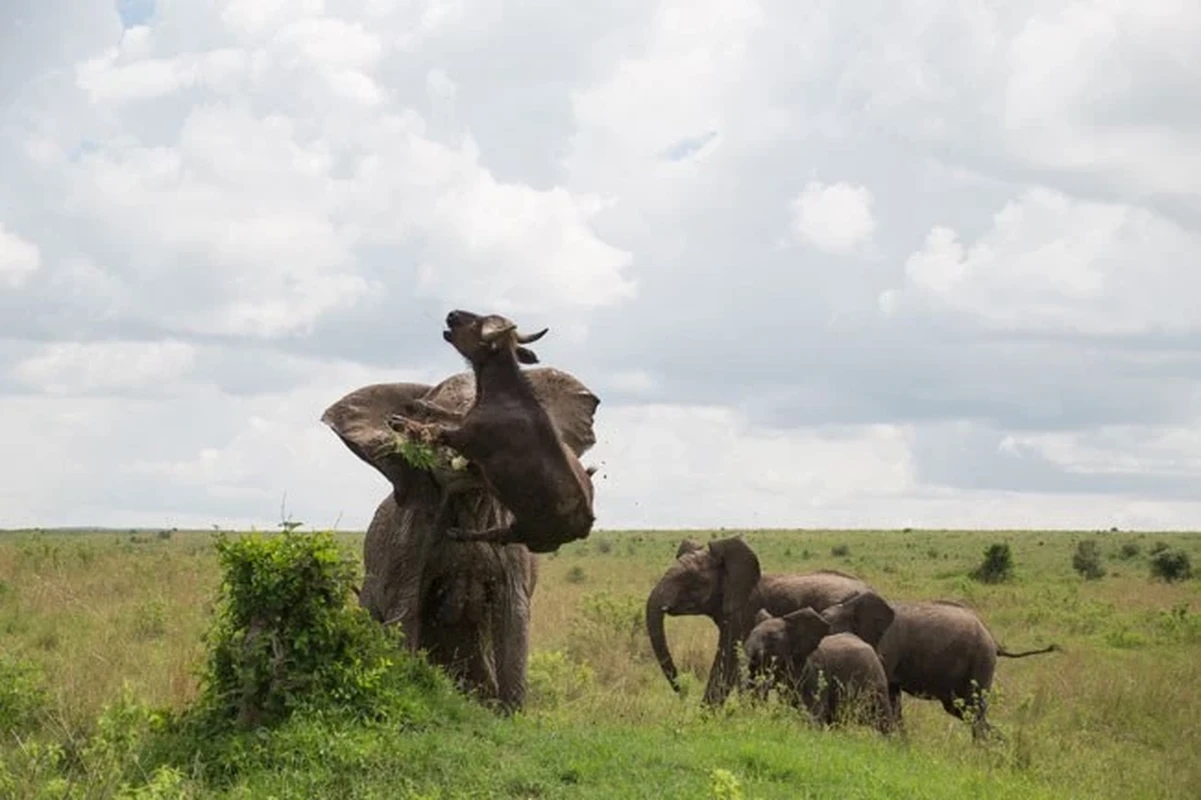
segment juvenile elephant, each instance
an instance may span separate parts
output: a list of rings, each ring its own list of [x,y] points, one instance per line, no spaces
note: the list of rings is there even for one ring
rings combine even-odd
[[[779,686],[794,705],[806,707],[820,723],[829,725],[838,720],[848,702],[852,705],[852,719],[872,724],[884,734],[894,728],[894,715],[883,665],[873,646],[888,623],[882,619],[876,630],[864,631],[872,640],[866,640],[850,632],[831,634],[829,623],[812,608],[804,608],[776,618],[763,609],[758,612],[755,625],[745,643],[751,680],[759,682],[764,692],[771,685]]]
[[[855,577],[833,571],[819,571],[801,574],[762,574],[757,556],[739,535],[711,541],[706,548],[693,540],[683,540],[678,548],[676,562],[669,567],[649,594],[646,606],[646,624],[652,647],[663,673],[674,690],[679,691],[676,668],[667,645],[664,627],[664,615],[706,615],[718,625],[718,643],[704,695],[704,703],[714,705],[722,704],[737,681],[737,645],[743,643],[754,626],[756,613],[763,608],[776,617],[806,607],[820,610],[854,594],[871,590],[869,586]]]
[[[944,601],[890,604],[873,591],[867,591],[824,609],[821,614],[834,632],[858,632],[876,630],[883,619],[892,619],[876,646],[889,682],[889,695],[899,723],[901,719],[901,691],[922,699],[938,699],[949,714],[972,723],[973,739],[987,735],[987,692],[991,688],[998,656],[1016,658],[1051,652],[1057,649],[1056,645],[1023,652],[1010,652],[1000,647],[991,633],[974,612],[959,603]]]
[[[451,376],[434,387],[417,383],[375,384],[353,391],[329,407],[321,418],[354,454],[386,476],[393,490],[381,501],[366,532],[363,547],[365,575],[358,602],[380,623],[400,625],[409,648],[426,650],[431,661],[444,667],[460,686],[485,701],[496,701],[504,712],[521,707],[525,696],[530,602],[537,580],[537,558],[523,545],[499,546],[491,543],[454,541],[444,534],[449,526],[476,528],[505,524],[509,513],[485,489],[473,471],[424,471],[413,468],[395,451],[394,434],[386,422],[390,415],[410,409],[418,398],[450,409],[465,409],[474,397],[474,378],[469,371]],[[600,400],[572,375],[552,368],[537,368],[525,373],[567,445],[579,455],[594,445],[593,416]]]

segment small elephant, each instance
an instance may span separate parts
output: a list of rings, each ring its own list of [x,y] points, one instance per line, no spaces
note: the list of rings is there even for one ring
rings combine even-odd
[[[986,736],[990,728],[986,720],[987,694],[991,687],[998,656],[1017,658],[1056,651],[1057,646],[1015,653],[1003,649],[975,613],[961,604],[943,600],[924,602],[890,604],[873,591],[867,591],[826,608],[820,614],[834,632],[875,632],[884,618],[891,620],[876,646],[889,681],[889,694],[899,724],[901,720],[901,691],[922,699],[938,699],[949,714],[972,723],[973,739]]]
[[[803,705],[824,725],[834,724],[851,707],[850,719],[872,724],[883,733],[890,733],[895,724],[884,667],[872,644],[852,633],[830,633],[830,624],[818,613],[809,607],[775,618],[764,610],[757,613],[755,626],[745,642],[751,680],[759,682],[763,694],[770,684],[781,688],[796,707]]]
[[[756,612],[763,608],[775,616],[807,607],[820,610],[852,595],[870,590],[869,586],[857,578],[838,572],[824,570],[801,574],[762,574],[757,556],[739,535],[711,541],[706,547],[691,539],[682,540],[677,550],[675,562],[665,571],[648,596],[646,607],[646,624],[653,651],[669,684],[678,692],[677,672],[665,637],[664,615],[702,615],[710,617],[718,626],[719,639],[704,695],[704,703],[719,706],[737,684],[738,666],[736,645],[744,642],[754,625]]]

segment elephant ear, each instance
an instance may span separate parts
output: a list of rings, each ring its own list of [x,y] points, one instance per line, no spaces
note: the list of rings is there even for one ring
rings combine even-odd
[[[722,573],[722,614],[725,619],[732,620],[745,612],[752,591],[761,578],[759,559],[741,537],[736,536],[711,541],[708,546],[710,553]]]
[[[401,486],[414,475],[414,471],[395,450],[395,434],[387,423],[387,418],[430,391],[429,385],[418,383],[389,383],[368,385],[351,392],[327,408],[320,420],[332,429],[354,454],[380,472],[396,487]]]
[[[806,607],[782,616],[789,639],[791,653],[801,660],[807,658],[818,646],[823,638],[831,633],[830,624],[811,608]]]
[[[681,541],[676,552],[676,558],[678,559],[684,555],[698,551],[703,549],[703,545],[694,539],[688,538]]]
[[[571,374],[554,368],[543,367],[523,371],[541,405],[545,408],[565,444],[579,457],[589,450],[596,442],[593,426],[595,412],[601,401],[586,386]],[[472,372],[462,372],[449,377],[431,389],[426,399],[436,405],[465,412],[469,409],[475,398],[475,380]]]
[[[535,394],[550,416],[565,444],[579,457],[589,450],[596,442],[594,430],[594,415],[601,401],[596,395],[574,376],[561,370],[550,367],[542,367],[522,371],[533,387]]]
[[[757,626],[768,620],[773,618],[770,612],[761,608],[756,614],[754,620],[754,625]]]
[[[895,618],[895,611],[881,596],[872,591],[864,592],[845,602],[852,607],[854,633],[871,647],[876,648],[880,640]]]

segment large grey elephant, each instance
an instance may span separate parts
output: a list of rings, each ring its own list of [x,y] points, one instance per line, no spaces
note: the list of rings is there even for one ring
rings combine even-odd
[[[711,541],[706,548],[694,540],[684,540],[677,550],[677,561],[669,567],[649,594],[646,606],[646,624],[652,647],[662,671],[674,690],[679,691],[676,668],[667,645],[664,627],[664,615],[702,615],[710,617],[718,626],[719,639],[704,695],[705,704],[721,705],[735,685],[738,677],[737,645],[742,644],[754,626],[756,613],[763,608],[776,617],[806,607],[821,610],[849,596],[870,590],[869,586],[857,578],[835,571],[819,571],[801,574],[762,574],[757,556],[739,535]]]
[[[891,618],[882,617],[875,630],[865,632],[867,640],[851,632],[830,633],[830,624],[811,608],[804,608],[776,618],[763,609],[756,616],[756,624],[745,641],[750,683],[757,683],[762,696],[773,685],[779,688],[794,706],[807,708],[816,720],[828,726],[844,715],[856,721],[869,723],[885,734],[894,728],[894,718],[884,666],[874,647]]]
[[[400,625],[410,649],[425,649],[432,662],[442,665],[461,687],[488,703],[494,701],[506,712],[522,707],[525,695],[530,602],[537,580],[537,558],[523,545],[499,546],[491,543],[454,541],[445,535],[448,527],[475,529],[507,524],[509,512],[487,492],[477,472],[442,468],[426,471],[412,467],[395,450],[395,434],[386,422],[393,413],[411,413],[418,398],[449,409],[465,410],[474,399],[474,379],[470,371],[453,375],[434,387],[418,383],[375,384],[357,389],[330,406],[321,417],[354,454],[386,476],[393,490],[381,501],[366,532],[363,548],[365,574],[359,601],[380,623]],[[574,376],[551,367],[524,371],[565,443],[579,456],[594,444],[593,417],[600,400]]]
[[[879,629],[883,621],[890,620],[876,646],[888,678],[890,699],[897,719],[901,719],[901,691],[919,698],[939,700],[948,714],[972,722],[973,739],[988,734],[989,726],[986,717],[988,702],[987,694],[992,685],[998,656],[1017,658],[1056,651],[1057,645],[1023,652],[1010,652],[1001,647],[988,629],[972,610],[959,603],[944,600],[890,604],[873,591],[868,591],[827,608],[821,612],[833,632],[852,632],[867,637]]]

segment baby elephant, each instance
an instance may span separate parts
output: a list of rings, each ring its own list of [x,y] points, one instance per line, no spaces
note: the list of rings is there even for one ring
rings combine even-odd
[[[763,686],[763,678],[783,689],[793,705],[803,704],[818,721],[827,725],[834,723],[842,711],[855,720],[870,723],[883,733],[893,731],[895,724],[884,668],[871,643],[852,633],[830,634],[830,624],[811,608],[804,608],[776,618],[763,609],[757,613],[755,625],[745,643],[751,677]]]

